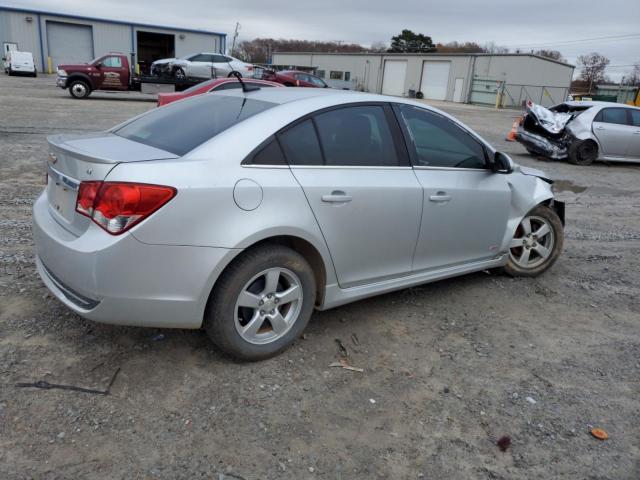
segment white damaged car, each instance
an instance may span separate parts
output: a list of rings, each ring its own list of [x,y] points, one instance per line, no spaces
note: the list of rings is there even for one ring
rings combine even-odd
[[[231,77],[237,72],[244,77],[250,77],[253,73],[253,65],[242,61],[230,56],[219,53],[196,53],[180,58],[172,58],[157,60],[151,64],[151,74],[153,75],[173,77],[177,80],[183,80],[187,78],[206,78]]]
[[[527,103],[527,112],[522,119],[516,134],[516,140],[525,146],[529,153],[559,160],[566,159],[577,165],[588,165],[595,161],[640,162],[640,108],[617,103],[584,101],[568,101],[548,109],[531,102]]]

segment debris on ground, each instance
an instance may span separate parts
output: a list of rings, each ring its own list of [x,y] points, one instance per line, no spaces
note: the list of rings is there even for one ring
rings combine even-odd
[[[528,403],[534,405],[538,402],[535,399],[529,396],[525,397],[525,399]]]
[[[506,452],[506,451],[511,445],[511,439],[510,437],[505,435],[505,436],[500,437],[496,443],[499,448],[502,452]]]
[[[42,380],[30,383],[18,383],[14,386],[18,388],[34,388],[50,390],[51,389],[56,389],[67,390],[100,395],[110,395],[110,389],[113,385],[120,370],[118,367],[105,390],[100,390],[81,387],[72,385],[52,384],[44,380]]]
[[[592,428],[591,431],[592,436],[600,440],[606,440],[609,438],[608,433],[604,430],[600,428]]]
[[[331,363],[328,367],[339,367],[344,369],[347,370],[359,372],[364,372],[364,368],[357,367],[350,365],[349,365],[344,359],[339,361]]]

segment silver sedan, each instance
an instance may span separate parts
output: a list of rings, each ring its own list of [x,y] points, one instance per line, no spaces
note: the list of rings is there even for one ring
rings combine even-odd
[[[448,114],[407,99],[334,90],[300,89],[235,90],[199,96],[156,109],[102,133],[49,136],[48,185],[33,208],[37,270],[47,286],[69,308],[90,320],[125,325],[205,329],[219,348],[241,359],[256,360],[274,355],[292,343],[303,331],[314,309],[328,309],[371,296],[476,271],[501,268],[511,275],[536,276],[552,266],[563,246],[564,205],[554,199],[550,180],[541,172],[518,165]]]

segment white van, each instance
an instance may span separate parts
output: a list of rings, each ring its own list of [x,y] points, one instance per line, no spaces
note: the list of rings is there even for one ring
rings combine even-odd
[[[4,63],[5,73],[11,75],[19,73],[28,74],[35,77],[37,73],[34,62],[32,52],[9,51],[3,59]]]

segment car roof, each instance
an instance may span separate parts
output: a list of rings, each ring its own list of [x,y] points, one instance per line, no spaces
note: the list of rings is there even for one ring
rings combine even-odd
[[[636,109],[637,107],[625,104],[612,102],[598,101],[565,101],[564,104],[571,106],[587,106],[592,107],[597,106],[601,107],[624,108],[632,108]]]
[[[386,97],[381,95],[357,92],[347,90],[327,89],[300,87],[291,87],[293,88],[270,89],[262,89],[245,93],[241,89],[237,90],[227,90],[219,93],[221,94],[235,96],[245,96],[252,99],[278,104],[283,104],[300,101],[316,97],[335,97],[336,103],[343,103],[344,97],[353,98],[353,101],[390,101],[391,97]]]

